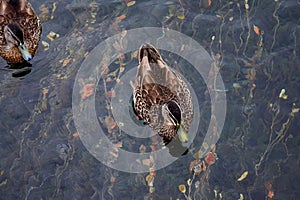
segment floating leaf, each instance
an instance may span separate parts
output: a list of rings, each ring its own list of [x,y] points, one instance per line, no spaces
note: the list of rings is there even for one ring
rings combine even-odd
[[[192,180],[190,179],[187,180],[187,185],[190,187],[192,184]]]
[[[116,180],[116,178],[112,176],[111,178],[110,176],[110,183],[114,184]]]
[[[248,175],[248,171],[245,171],[237,180],[237,181],[241,181],[245,179]]]
[[[52,21],[54,18],[54,13],[57,7],[57,2],[54,2],[53,4],[51,17],[50,18]]]
[[[153,187],[154,180],[154,176],[148,175],[146,177],[147,185],[151,187]]]
[[[244,197],[242,193],[240,193],[240,195],[239,200],[244,200]]]
[[[60,35],[52,31],[47,35],[47,37],[51,42],[54,41],[55,38],[59,38],[60,36]]]
[[[79,136],[79,134],[80,133],[77,132],[73,133],[73,137],[76,138],[80,137]]]
[[[205,160],[208,165],[211,165],[215,163],[216,159],[215,158],[215,154],[211,152],[210,152],[206,155]]]
[[[117,20],[121,20],[120,21],[125,19],[126,17],[126,15],[122,15],[118,17]]]
[[[214,197],[217,198],[218,194],[218,192],[215,188],[213,191],[214,191]]]
[[[1,187],[7,184],[8,180],[6,179],[0,183],[0,187]]]
[[[46,48],[50,48],[48,47],[50,46],[48,42],[44,41],[42,41],[42,45]]]
[[[149,176],[148,174],[145,179],[148,183],[151,178],[150,174]]]
[[[179,191],[183,193],[187,192],[186,191],[186,186],[183,184],[182,184],[178,186]]]
[[[135,1],[131,1],[127,3],[128,8],[129,7],[132,6],[137,2]]]
[[[211,0],[207,0],[207,3],[208,7],[211,6],[211,2],[212,4]]]
[[[177,18],[183,20],[185,19],[185,15],[184,10],[182,7],[181,9],[179,9],[176,13]]]
[[[177,18],[183,20],[184,20],[185,16],[184,17],[184,12],[181,12],[177,13]]]
[[[286,100],[288,97],[289,96],[285,94],[286,90],[284,89],[282,89],[279,95],[279,98]]]
[[[220,200],[223,199],[222,193],[219,193],[219,198]]]
[[[64,60],[62,64],[62,68],[63,67],[67,66],[72,59],[73,58],[68,58]]]
[[[300,108],[297,108],[293,107],[292,110],[293,115],[294,114],[299,112],[300,110]]]
[[[156,176],[156,173],[154,168],[152,166],[149,171],[150,171],[150,175],[152,176]]]
[[[253,25],[253,29],[256,34],[259,35],[260,35],[260,29],[257,27],[259,26]]]
[[[119,71],[120,69],[120,73],[124,72],[125,68],[124,67],[120,67]]]
[[[268,191],[267,197],[271,199],[274,197],[274,192],[272,191]]]
[[[149,192],[150,194],[154,193],[155,189],[155,187],[151,186],[149,188]]]
[[[248,10],[249,8],[249,4],[247,2],[245,5],[245,9]]]
[[[121,148],[123,145],[122,141],[119,142],[114,145],[118,148]]]

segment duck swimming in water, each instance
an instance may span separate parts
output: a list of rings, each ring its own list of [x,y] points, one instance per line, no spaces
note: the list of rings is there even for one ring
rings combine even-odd
[[[0,9],[0,56],[4,58],[8,63],[20,63],[31,60],[36,52],[42,31],[42,27],[40,21],[38,17],[34,11],[30,3],[26,0],[1,0]]]
[[[178,137],[180,141],[184,143],[188,141],[188,131],[192,121],[193,115],[193,107],[191,95],[187,85],[180,75],[176,71],[172,69],[165,63],[157,49],[153,46],[149,44],[140,46],[138,57],[139,63],[136,77],[136,81],[133,85],[133,105],[134,111],[139,120],[142,120],[163,138],[165,144],[167,144],[176,137]]]

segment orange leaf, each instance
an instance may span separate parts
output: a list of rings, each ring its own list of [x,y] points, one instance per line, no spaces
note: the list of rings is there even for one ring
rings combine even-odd
[[[255,25],[253,25],[253,29],[256,34],[259,35],[260,35],[260,29]]]
[[[126,15],[122,15],[118,17],[118,21],[119,19],[120,21],[126,18]]]
[[[121,148],[123,145],[122,141],[119,142],[114,145],[119,148]]]
[[[114,184],[116,180],[116,178],[112,176],[110,178],[110,183]]]
[[[156,177],[156,173],[154,168],[152,166],[150,169],[150,175],[154,177],[155,175]]]
[[[79,136],[79,134],[80,133],[77,132],[73,133],[73,137],[76,138],[80,137]]]
[[[273,191],[269,191],[267,197],[271,199],[274,197],[274,192]]]
[[[93,95],[94,91],[94,86],[96,85],[92,84],[86,84],[83,88],[81,92],[82,92],[81,98],[83,99],[81,100],[84,100],[90,96]]]
[[[214,164],[216,160],[215,157],[214,153],[210,152],[206,155],[205,160],[208,165],[210,165]]]
[[[208,6],[208,8],[211,4],[212,3],[211,0],[208,0],[207,4]]]

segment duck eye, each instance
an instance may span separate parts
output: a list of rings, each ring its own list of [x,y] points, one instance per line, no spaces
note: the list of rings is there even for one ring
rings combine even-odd
[[[176,124],[176,126],[179,126],[181,122],[181,110],[177,102],[176,102],[172,100],[173,101],[168,102],[167,105],[168,109],[170,113],[170,117],[173,119]]]
[[[23,44],[19,44],[19,48],[22,48],[20,49],[25,50],[25,46]]]

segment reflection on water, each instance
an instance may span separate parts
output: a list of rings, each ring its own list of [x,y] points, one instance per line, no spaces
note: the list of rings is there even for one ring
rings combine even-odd
[[[300,45],[299,2],[291,0],[281,1],[207,1],[170,1],[166,2],[154,1],[82,1],[78,0],[58,1],[48,0],[44,2],[33,0],[31,2],[43,24],[43,31],[40,46],[32,62],[31,73],[21,78],[14,78],[11,71],[1,69],[0,90],[1,117],[0,124],[1,141],[0,182],[0,196],[6,199],[166,199],[186,198],[178,189],[179,184],[185,184],[187,190],[184,194],[194,199],[264,199],[296,199],[300,194],[295,186],[299,185],[299,138],[297,134],[299,117],[297,110],[299,106],[299,51]],[[206,133],[210,117],[210,99],[205,85],[191,84],[199,91],[198,98],[201,116],[201,122],[195,143],[190,153],[163,169],[143,174],[129,174],[113,170],[103,165],[92,156],[81,143],[72,118],[72,89],[76,74],[82,62],[93,48],[103,40],[125,29],[130,29],[144,26],[165,27],[179,31],[195,39],[211,54],[218,66],[227,89],[227,116],[224,129],[215,149],[218,158],[214,164],[209,165],[195,176],[189,192],[187,180],[193,178],[193,170],[189,170],[190,165],[195,159],[192,153]],[[98,112],[103,126],[107,128],[110,139],[115,142],[124,140],[122,146],[133,151],[151,151],[151,141],[142,146],[129,140],[127,136],[119,132],[107,109],[104,105]],[[126,65],[136,66],[138,61],[126,55],[125,59],[116,61],[117,70],[121,61]],[[183,70],[182,74],[192,83],[199,83],[196,76],[192,75],[190,70]],[[105,96],[98,93],[98,101],[103,103],[114,95],[112,91]],[[169,64],[182,63],[175,55],[166,59]],[[110,80],[106,80],[108,86],[117,80],[113,73]],[[237,180],[245,171],[249,171],[247,177],[241,181]],[[283,87],[286,91],[286,97],[278,98]],[[50,31],[59,34],[54,37],[49,35]],[[108,73],[112,73],[115,66],[110,66]],[[149,186],[150,178],[153,178],[153,187]],[[7,64],[1,59],[2,69]],[[216,70],[209,74],[213,77]],[[215,132],[222,132],[216,128]]]

